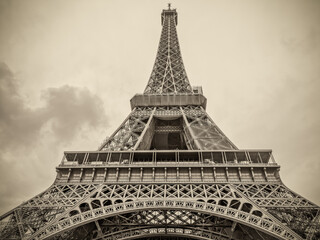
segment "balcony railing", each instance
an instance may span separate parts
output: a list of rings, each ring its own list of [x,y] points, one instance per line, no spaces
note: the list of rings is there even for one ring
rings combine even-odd
[[[214,150],[210,151],[186,150],[152,150],[148,151],[87,151],[81,152],[70,151],[64,152],[64,156],[60,166],[63,165],[110,165],[126,165],[130,164],[137,165],[144,164],[142,165],[154,164],[158,165],[169,164],[188,164],[192,165],[196,164],[203,165],[231,165],[264,164],[277,165],[272,155],[272,150],[228,150],[220,151]]]

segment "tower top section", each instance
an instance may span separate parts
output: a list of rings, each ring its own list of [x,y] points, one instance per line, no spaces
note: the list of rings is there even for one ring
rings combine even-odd
[[[162,12],[161,17],[161,22],[163,26],[165,21],[166,16],[170,15],[174,18],[175,22],[175,25],[177,25],[178,21],[178,17],[176,9],[171,9],[171,3],[168,3],[168,8],[166,11],[165,8]]]
[[[162,30],[157,54],[154,66],[149,80],[144,92],[144,94],[150,95],[155,94],[159,95],[186,94],[192,94],[192,89],[189,82],[183,63],[179,45],[176,27],[178,18],[178,15],[176,9],[171,9],[171,4],[169,4],[167,9],[162,10],[161,18]]]

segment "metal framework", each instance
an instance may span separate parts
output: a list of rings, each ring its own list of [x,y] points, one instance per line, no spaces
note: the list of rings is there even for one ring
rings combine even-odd
[[[0,217],[0,239],[28,239],[32,240],[49,239],[86,239],[90,240],[133,239],[210,239],[222,240],[259,239],[263,240],[282,239],[304,239],[315,240],[320,238],[320,208],[316,205],[287,188],[282,182],[279,175],[279,166],[273,158],[271,150],[240,150],[229,140],[208,115],[205,110],[206,100],[202,93],[201,87],[191,87],[183,65],[176,29],[178,12],[169,8],[163,11],[161,17],[163,27],[157,55],[150,79],[143,94],[135,95],[131,100],[132,111],[116,131],[95,151],[65,152],[62,162],[57,168],[57,176],[55,182],[46,190]]]

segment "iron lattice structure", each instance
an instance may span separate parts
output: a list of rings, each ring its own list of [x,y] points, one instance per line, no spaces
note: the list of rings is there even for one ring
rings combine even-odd
[[[151,76],[144,93],[135,95],[131,100],[132,111],[118,129],[101,146],[97,151],[65,152],[63,160],[57,168],[57,176],[53,185],[43,192],[12,210],[1,216],[1,239],[111,239],[232,239],[236,240],[245,239],[309,239],[315,240],[320,238],[319,223],[319,207],[287,188],[282,182],[279,175],[279,166],[273,158],[271,150],[240,150],[231,142],[206,113],[206,99],[203,95],[201,87],[191,87],[183,65],[176,29],[177,21],[177,11],[170,9],[162,11],[162,32],[156,60]]]

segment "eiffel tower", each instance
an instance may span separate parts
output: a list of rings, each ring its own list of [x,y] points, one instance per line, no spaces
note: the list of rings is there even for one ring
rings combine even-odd
[[[206,100],[200,87],[191,87],[182,61],[176,28],[178,21],[177,11],[169,6],[161,15],[162,31],[155,63],[149,80],[143,94],[137,94],[130,100],[132,111],[115,132],[95,151],[64,152],[63,160],[57,168],[57,175],[55,181],[48,189],[5,214],[1,218],[0,239],[53,239],[91,239],[95,240],[128,239],[209,239],[224,240],[257,239],[261,240],[282,239],[310,239],[315,240],[320,238],[319,221],[320,208],[316,205],[287,188],[282,182],[279,173],[280,166],[275,162],[271,150],[249,150],[239,149],[231,142],[206,113]]]

